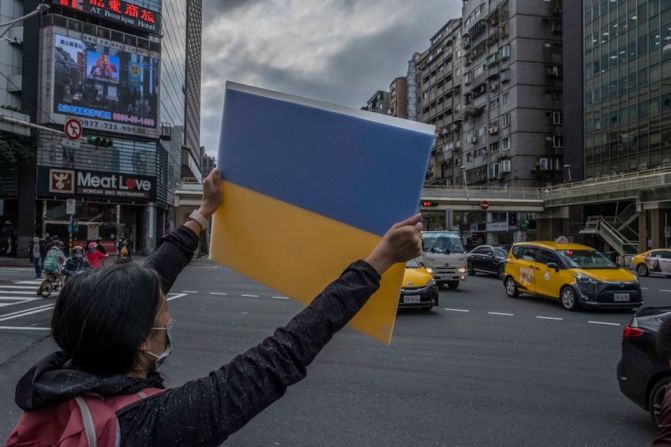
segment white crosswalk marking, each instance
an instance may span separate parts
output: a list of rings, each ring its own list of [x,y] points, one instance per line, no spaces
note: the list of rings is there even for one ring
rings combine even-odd
[[[38,289],[43,280],[25,280],[23,281],[12,281],[8,284],[0,284],[0,307],[5,307],[24,303],[41,299],[37,294]]]

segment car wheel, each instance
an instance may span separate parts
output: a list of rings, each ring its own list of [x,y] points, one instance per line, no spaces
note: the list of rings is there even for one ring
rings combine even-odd
[[[671,381],[671,376],[667,376],[658,380],[652,387],[648,396],[648,407],[651,418],[656,427],[658,426],[658,418],[668,386]]]
[[[52,292],[52,283],[48,280],[46,280],[42,282],[38,291],[39,295],[43,297],[44,298],[48,298]]]
[[[567,286],[562,288],[560,292],[560,297],[559,301],[561,306],[566,310],[572,311],[577,310],[579,305],[577,300],[577,296],[575,291],[571,286]]]
[[[459,286],[459,281],[448,281],[447,284],[449,288],[453,290],[458,288]]]
[[[505,267],[502,263],[498,268],[497,275],[499,279],[503,280],[505,276]]]
[[[518,297],[520,293],[514,280],[511,276],[510,276],[505,279],[504,283],[507,295],[510,297]]]
[[[636,268],[636,271],[639,276],[649,276],[649,271],[646,264],[642,263],[640,264],[638,264]]]

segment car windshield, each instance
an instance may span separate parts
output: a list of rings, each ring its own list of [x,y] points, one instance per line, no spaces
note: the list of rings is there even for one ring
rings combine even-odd
[[[557,252],[561,258],[570,268],[593,269],[609,269],[616,268],[618,267],[603,254],[596,250],[558,250]]]
[[[426,233],[422,235],[422,239],[423,251],[431,253],[451,254],[456,253],[464,253],[464,248],[461,239],[457,233],[449,233]]]
[[[422,266],[417,262],[417,261],[413,259],[406,262],[406,268],[418,268]]]
[[[501,248],[494,248],[494,255],[497,257],[506,258],[507,256],[507,252],[505,249]]]

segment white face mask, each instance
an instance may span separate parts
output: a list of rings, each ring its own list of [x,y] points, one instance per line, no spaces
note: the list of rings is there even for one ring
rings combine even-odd
[[[151,327],[152,330],[166,330],[166,337],[167,341],[165,350],[159,355],[158,355],[147,350],[143,351],[155,359],[155,367],[158,369],[165,361],[172,352],[173,338],[172,333],[173,321],[172,317],[167,323],[166,327]]]

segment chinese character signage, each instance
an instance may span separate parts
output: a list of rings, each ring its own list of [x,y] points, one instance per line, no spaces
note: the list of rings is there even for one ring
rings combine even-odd
[[[54,3],[64,7],[77,10],[106,19],[115,21],[131,27],[138,28],[153,33],[159,34],[161,25],[160,12],[148,9],[130,2],[117,0],[54,0]]]

